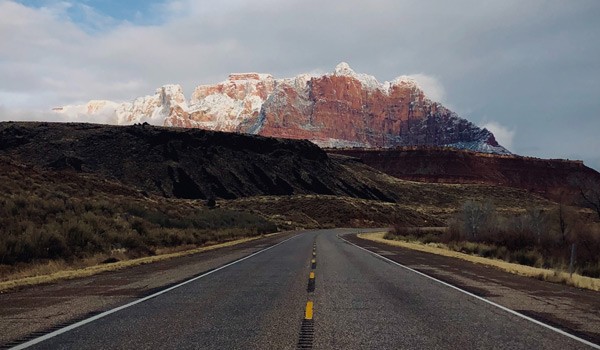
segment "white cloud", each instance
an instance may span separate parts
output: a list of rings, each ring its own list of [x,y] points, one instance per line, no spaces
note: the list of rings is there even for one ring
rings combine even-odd
[[[44,109],[20,108],[8,108],[0,105],[0,121],[35,121],[58,122],[77,122],[103,124],[116,124],[114,113],[96,114],[93,116],[83,113],[78,114],[74,116],[60,113],[56,113],[50,110]]]
[[[432,76],[425,74],[421,73],[417,74],[408,75],[409,78],[414,79],[425,93],[428,98],[435,102],[445,102],[446,94],[444,87],[438,79]]]
[[[515,136],[516,131],[513,129],[504,126],[497,122],[493,121],[489,121],[480,126],[485,128],[494,134],[497,142],[506,148],[510,150],[513,146],[513,140]]]

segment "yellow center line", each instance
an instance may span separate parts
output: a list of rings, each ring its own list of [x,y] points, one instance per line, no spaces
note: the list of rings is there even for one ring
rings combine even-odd
[[[314,272],[310,272],[309,277],[309,279],[314,279],[315,277],[315,273]]]
[[[313,302],[311,301],[307,301],[305,315],[305,319],[308,320],[312,320],[313,316]]]

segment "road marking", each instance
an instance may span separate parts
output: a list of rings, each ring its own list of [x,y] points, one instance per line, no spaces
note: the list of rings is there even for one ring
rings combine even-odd
[[[26,342],[9,349],[15,350],[24,349],[62,334],[112,314],[122,310],[149,300],[178,288],[231,266],[258,255],[300,236],[300,234],[296,235],[269,247],[263,249],[244,257],[190,279],[171,287],[165,289],[148,296],[142,298],[129,303],[112,309],[57,330]],[[312,307],[311,309],[311,318],[312,316]]]
[[[308,300],[306,304],[305,312],[305,316],[302,322],[299,336],[299,340],[297,345],[297,349],[312,349],[313,347],[314,332],[313,309],[313,301]],[[307,290],[308,293],[313,293],[315,288],[315,272],[310,270]],[[314,258],[316,255],[316,241],[314,241],[313,246],[311,264],[311,269],[314,270],[316,267],[316,259]]]
[[[305,313],[305,320],[312,320],[313,318],[313,301],[307,301]]]
[[[600,345],[591,342],[576,336],[560,329],[547,324],[513,310],[479,296],[460,288],[414,269],[371,251],[349,241],[337,235],[338,238],[358,248],[398,266],[451,288],[498,308],[518,317],[522,318],[531,322],[577,341],[596,349],[600,349]]]

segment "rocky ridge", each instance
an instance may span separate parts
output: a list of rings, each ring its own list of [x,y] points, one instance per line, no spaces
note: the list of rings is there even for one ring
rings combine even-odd
[[[329,147],[349,147],[386,148],[401,146],[422,145],[451,147],[489,153],[510,154],[508,150],[498,144],[491,132],[459,117],[441,104],[428,98],[415,80],[405,76],[381,83],[375,77],[353,71],[347,63],[340,63],[332,73],[319,76],[306,74],[286,79],[275,79],[272,75],[255,73],[230,74],[228,80],[212,85],[199,85],[187,101],[180,85],[166,85],[158,89],[153,96],[140,97],[131,102],[120,103],[95,100],[80,106],[67,106],[54,110],[75,119],[81,114],[104,116],[115,124],[124,125],[147,122],[154,125],[170,126],[255,134],[266,136],[311,140],[320,146]]]

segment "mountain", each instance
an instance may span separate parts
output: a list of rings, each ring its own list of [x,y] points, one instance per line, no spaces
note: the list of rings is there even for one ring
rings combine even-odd
[[[488,153],[511,154],[508,150],[498,144],[491,132],[461,118],[438,102],[430,101],[414,79],[404,76],[381,83],[372,76],[354,72],[347,63],[340,63],[332,73],[319,76],[305,74],[286,79],[275,79],[272,75],[253,73],[231,74],[226,81],[213,85],[201,85],[196,88],[188,102],[180,85],[166,85],[156,90],[155,95],[138,98],[131,102],[118,103],[110,101],[93,100],[84,105],[55,108],[55,113],[62,113],[74,118],[82,114],[107,117],[116,124],[123,125],[147,122],[154,125],[171,126],[254,134],[295,139],[308,139],[321,146],[328,147],[349,147],[390,148],[400,146],[422,145],[450,147]]]

